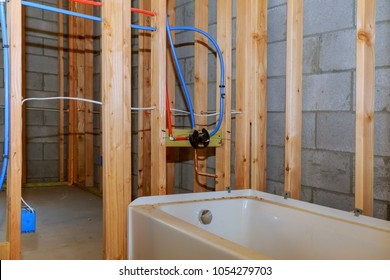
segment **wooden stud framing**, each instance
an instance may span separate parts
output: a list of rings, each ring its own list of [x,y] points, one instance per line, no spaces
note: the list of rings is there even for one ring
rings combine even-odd
[[[9,250],[9,243],[7,242],[4,242],[0,243],[0,260],[9,260],[10,253]]]
[[[166,101],[165,97],[166,85],[166,7],[166,1],[152,1],[151,10],[157,13],[157,16],[153,17],[152,26],[157,27],[157,31],[152,32],[151,49],[151,65],[153,65],[151,79],[151,106],[156,108],[151,112],[151,174],[153,174],[151,181],[151,195],[162,195],[166,194],[166,151],[165,142],[166,120]]]
[[[285,186],[284,191],[290,196],[295,199],[300,199],[301,179],[301,158],[302,126],[302,56],[303,34],[303,0],[292,0],[287,2],[287,42],[286,71],[286,127],[285,150]]]
[[[268,6],[266,1],[251,0],[252,12],[252,48],[254,56],[253,69],[254,77],[253,84],[254,88],[253,93],[251,124],[251,181],[251,188],[266,192],[266,144],[267,104],[267,25],[267,20]]]
[[[9,245],[10,259],[20,259],[21,245],[21,197],[22,175],[22,108],[21,104],[22,98],[22,11],[21,0],[12,0],[8,5],[8,18],[12,20],[12,24],[9,25],[10,29],[10,63],[11,67],[10,71],[11,81],[10,85],[11,97],[11,107],[10,124],[11,128],[10,141],[10,154],[7,181],[8,186],[7,191],[7,227],[6,238]]]
[[[375,64],[375,44],[376,22],[376,0],[357,0],[357,16],[356,71],[356,145],[355,168],[355,208],[361,210],[364,215],[373,216],[373,202],[374,160],[374,108]]]
[[[72,185],[76,182],[77,174],[77,166],[76,145],[77,117],[76,102],[72,100],[69,100],[68,105],[69,114],[68,117],[68,180],[68,184]],[[77,75],[76,58],[76,21],[75,17],[68,17],[69,51],[69,97],[76,97],[76,79]],[[75,11],[75,3],[70,1],[68,3],[70,11]]]
[[[261,1],[252,0],[237,3],[237,85],[236,108],[240,113],[236,118],[236,188],[251,188],[265,191],[266,185],[266,94],[267,60],[267,1]]]
[[[127,208],[131,200],[131,73],[131,28],[130,1],[116,0],[104,0],[102,8],[102,78],[103,100],[103,243],[104,252],[102,256],[106,259],[127,259]]]
[[[251,117],[249,108],[250,102],[248,95],[250,95],[250,86],[252,82],[252,60],[251,53],[252,44],[247,43],[251,41],[251,34],[249,26],[251,26],[250,13],[251,15],[251,5],[250,1],[239,1],[236,5],[237,12],[236,27],[237,32],[236,43],[236,61],[238,62],[236,66],[236,110],[240,112],[236,117],[236,144],[235,167],[235,189],[250,188],[250,182],[250,117]]]
[[[60,13],[58,13],[58,48],[59,70],[58,74],[59,80],[59,96],[62,97],[64,96],[64,30],[63,26],[64,22],[63,20],[64,16]],[[59,140],[58,138],[59,146],[58,156],[59,179],[60,183],[64,181],[64,153],[65,149],[64,140],[64,100],[60,99],[59,102]],[[63,0],[58,0],[58,8],[62,9],[63,5]]]
[[[138,180],[138,196],[150,195],[151,175],[151,136],[150,132],[151,122],[151,111],[139,111],[138,120]],[[138,59],[140,67],[138,74],[138,107],[151,107],[151,34],[147,31],[139,31],[139,44]],[[151,10],[151,0],[138,1],[140,9]],[[150,16],[139,15],[140,24],[146,26],[150,26],[151,20]]]
[[[85,127],[84,131],[85,135],[85,144],[83,148],[85,149],[85,178],[84,185],[87,187],[92,187],[94,184],[94,143],[93,110],[93,103],[84,103],[85,110],[84,113],[84,121]],[[93,83],[94,77],[94,67],[93,58],[94,54],[93,41],[93,21],[89,20],[84,20],[84,36],[85,34],[84,43],[85,56],[84,59],[84,98],[92,100],[94,97],[94,88]],[[89,15],[93,15],[93,6],[89,5],[85,5],[85,12]]]
[[[231,144],[231,123],[232,79],[232,4],[232,0],[217,0],[217,41],[221,49],[223,55],[225,67],[225,107],[224,120],[221,127],[222,133],[222,146],[216,148],[216,174],[217,176],[215,190],[218,191],[223,191],[226,187],[230,186]],[[218,86],[217,88],[216,101],[217,107],[216,107],[219,112],[220,92]],[[217,85],[219,82],[221,73],[219,67],[217,67]]]
[[[170,51],[169,51],[171,47],[167,46],[168,50],[167,51],[167,84],[168,92],[169,96],[170,108],[175,108],[176,78],[174,62]],[[175,162],[177,150],[176,148],[168,148],[167,151],[167,194],[174,194],[175,167]],[[174,26],[176,22],[176,15],[175,10],[176,4],[176,0],[167,0],[167,11],[170,25]],[[175,31],[171,35],[174,43],[175,41]],[[171,119],[173,127],[175,124],[175,118]]]
[[[195,37],[194,74],[194,113],[198,114],[207,113],[208,103],[208,39],[204,36],[198,33],[195,33]],[[208,30],[208,0],[197,0],[195,3],[195,27],[207,32]],[[206,191],[207,185],[207,177],[198,175],[194,171],[194,192],[199,192]],[[200,149],[197,151],[198,159],[198,168],[199,172],[206,172],[207,168],[207,149]],[[197,125],[197,129],[207,128],[207,118],[195,116],[195,120]]]
[[[27,183],[27,153],[26,144],[27,140],[26,133],[26,122],[25,120],[27,119],[26,112],[26,106],[22,106],[22,121],[23,119],[22,126],[22,183],[25,184]],[[22,69],[26,69],[26,55],[25,28],[25,12],[26,8],[22,6]],[[22,71],[22,99],[26,98],[26,75],[25,71]]]

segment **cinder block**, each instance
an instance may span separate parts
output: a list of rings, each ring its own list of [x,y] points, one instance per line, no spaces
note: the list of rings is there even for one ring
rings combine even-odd
[[[329,33],[322,35],[321,45],[320,60],[320,67],[323,71],[327,71],[344,70],[354,69],[356,64],[356,33],[355,29],[349,29],[340,31]]]
[[[181,180],[182,182],[180,187],[182,190],[193,191],[194,173],[194,169],[193,165],[187,164],[182,164],[182,175]]]
[[[44,42],[44,54],[45,56],[49,56],[54,57],[58,59],[58,40],[56,39],[46,39],[45,37]]]
[[[39,143],[27,143],[26,146],[26,157],[27,161],[42,160],[43,160],[43,144]]]
[[[58,127],[50,126],[51,127],[45,126],[37,126],[33,125],[35,126],[27,126],[27,141],[31,143],[56,143],[58,140]]]
[[[29,72],[33,72],[51,74],[57,74],[58,72],[58,59],[54,57],[41,56],[33,55],[32,54],[27,56],[26,66],[26,70]]]
[[[274,181],[283,182],[284,180],[284,147],[280,147],[268,145],[267,148],[267,179]]]
[[[28,8],[26,9],[25,10],[25,14],[26,18],[33,18],[42,19],[43,17],[43,11],[42,9]]]
[[[42,145],[44,146],[44,160],[58,160],[59,152],[58,148],[58,144],[56,143],[46,143]]]
[[[312,37],[304,38],[303,43],[303,56],[302,61],[303,73],[306,74],[311,74],[318,73],[321,71],[320,66],[320,39],[317,35],[316,37]]]
[[[268,69],[267,71],[268,77],[283,76],[285,76],[286,72],[286,42],[275,42],[277,43],[272,43],[268,44],[268,53],[267,57],[268,61]]]
[[[327,32],[335,30],[350,28],[354,27],[354,0],[345,0],[341,1],[337,0],[312,0],[310,1],[306,1],[304,5],[304,35],[314,34]]]
[[[54,22],[44,20],[35,18],[26,18],[26,24],[29,28],[29,34],[45,38],[50,38],[54,39],[57,38],[58,34],[58,24]]]
[[[286,28],[287,24],[286,5],[282,5],[268,10],[268,42],[271,43],[275,41],[287,40],[286,39]]]
[[[390,158],[388,157],[375,157],[374,162],[374,198],[379,200],[390,201]]]
[[[302,101],[303,111],[350,111],[352,104],[352,74],[349,72],[342,72],[340,73],[332,73],[313,75],[304,76],[302,82],[302,95],[303,93]]]
[[[268,78],[267,85],[267,111],[270,112],[282,112],[285,110],[285,106],[286,82],[285,77],[281,77],[277,78]]]
[[[385,68],[387,69],[377,69],[375,72],[375,111],[390,111],[390,68]]]
[[[43,90],[43,74],[39,73],[30,72],[26,72],[26,90]]]
[[[284,146],[285,140],[285,113],[275,113],[269,112],[267,115],[267,144],[271,145]]]
[[[26,125],[43,125],[43,119],[44,121],[43,115],[43,111],[30,110],[26,110]]]
[[[43,77],[44,86],[43,87],[45,91],[58,91],[58,75],[49,75],[44,74]]]
[[[58,176],[58,161],[27,161],[27,178],[44,180],[50,178],[57,178]]]
[[[176,25],[180,26],[184,25],[185,11],[185,6],[181,5],[180,7],[176,1]]]
[[[38,37],[29,35],[31,33],[27,31],[26,32],[25,42],[26,46],[26,54],[30,54],[41,55],[43,54],[43,38]],[[35,35],[37,34],[32,34]]]
[[[355,116],[353,112],[336,112],[332,113],[318,113],[317,118],[317,147],[323,149],[335,151],[354,152],[355,146]]]
[[[386,156],[390,156],[390,114],[388,113],[376,113],[374,123],[375,123],[374,132],[375,136],[374,137],[374,142],[375,155]]]
[[[346,153],[338,153],[308,150],[302,149],[302,185],[343,193],[351,193],[351,169],[353,168],[351,165],[351,155]]]
[[[383,21],[390,20],[390,1],[386,0],[377,0],[376,3],[376,20],[379,21]]]
[[[386,66],[390,65],[390,56],[388,55],[390,52],[390,22],[386,22],[378,23],[376,27],[376,36],[375,59],[375,63],[376,67],[382,66]]]
[[[313,190],[313,203],[325,206],[342,210],[347,211],[352,211],[354,208],[354,198],[352,195],[337,193],[329,192],[316,189],[318,190]]]
[[[389,220],[390,218],[388,215],[389,208],[390,206],[389,202],[384,202],[375,200],[374,203],[374,215],[372,215],[376,218],[387,220]]]
[[[217,22],[217,1],[208,1],[208,19],[209,25],[214,24]]]
[[[316,117],[315,113],[303,113],[302,118],[302,148],[310,148],[314,149],[316,144],[315,142],[316,136]]]
[[[271,8],[279,5],[286,4],[286,0],[268,0],[268,8]]]
[[[185,59],[185,67],[183,68],[184,74],[185,79],[186,83],[193,83],[194,81],[194,57],[189,58]]]
[[[301,186],[301,200],[304,201],[309,202],[313,202],[313,189],[310,187]]]
[[[284,190],[284,185],[283,183],[270,180],[267,180],[267,193],[269,193],[277,195],[282,195],[282,194]]]

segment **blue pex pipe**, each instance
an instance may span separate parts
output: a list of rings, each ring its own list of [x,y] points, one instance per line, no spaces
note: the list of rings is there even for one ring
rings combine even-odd
[[[221,73],[220,82],[220,115],[216,126],[214,130],[210,133],[210,137],[216,134],[220,128],[221,125],[223,120],[224,110],[225,83],[224,64],[223,56],[221,51],[217,43],[211,35],[204,31],[200,29],[194,27],[182,26],[172,26],[174,27],[169,27],[169,30],[174,31],[191,31],[199,33],[203,35],[209,39],[212,43],[217,51],[220,63],[220,69]],[[172,51],[174,53],[174,48],[172,48],[173,43],[171,43],[171,37],[170,40]],[[167,20],[167,30],[168,28],[168,18]],[[170,32],[168,32],[168,37],[170,36]],[[175,57],[176,53],[174,56]],[[175,63],[176,65],[176,60]],[[190,112],[191,114],[191,109]]]
[[[1,29],[3,45],[3,49],[4,77],[4,143],[3,160],[1,172],[0,177],[0,192],[4,183],[7,171],[9,153],[10,115],[10,86],[9,69],[10,71],[9,62],[9,51],[7,29],[6,24],[5,7],[5,3],[0,1],[0,17]]]
[[[21,1],[22,5],[30,7],[35,8],[41,9],[54,12],[63,14],[71,16],[75,16],[78,17],[95,21],[102,22],[102,18],[98,17],[70,11],[53,7],[40,4],[27,1]],[[131,27],[134,29],[149,31],[156,31],[156,28],[152,27],[141,26],[132,24]]]
[[[190,113],[191,123],[192,128],[194,129],[196,128],[194,112],[192,102],[185,81],[183,74],[181,70],[180,66],[173,42],[171,31],[172,30],[169,24],[169,21],[167,16],[166,20],[166,24],[167,34],[171,50],[175,65],[179,78],[181,85],[183,89],[188,107]]]

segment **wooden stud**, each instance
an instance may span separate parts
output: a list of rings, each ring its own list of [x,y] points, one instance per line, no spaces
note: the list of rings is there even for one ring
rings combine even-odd
[[[9,260],[10,254],[9,247],[9,243],[7,242],[4,242],[0,243],[0,260]]]
[[[230,181],[231,165],[231,117],[232,85],[232,4],[232,0],[217,0],[217,41],[221,49],[223,55],[225,67],[225,101],[224,120],[221,127],[222,133],[222,146],[217,148],[216,149],[216,172],[217,176],[215,190],[218,191],[222,191],[231,185]],[[217,86],[217,94],[216,103],[218,112],[220,109],[219,103],[220,101],[220,92]],[[219,66],[217,69],[217,84],[219,83],[221,74]]]
[[[357,0],[357,21],[356,54],[356,145],[355,168],[355,208],[361,210],[364,215],[373,216],[373,205],[374,201],[373,194],[374,168],[374,110],[375,66],[375,45],[376,23],[376,0]]]
[[[152,32],[151,49],[151,65],[153,65],[151,79],[151,105],[156,108],[151,113],[151,175],[151,195],[166,195],[166,150],[165,143],[166,121],[166,100],[165,96],[166,86],[166,7],[166,1],[152,1],[151,10],[157,13],[157,16],[153,17],[152,26],[156,27],[158,31]]]
[[[301,179],[301,157],[302,125],[302,56],[303,34],[303,0],[292,0],[287,2],[287,42],[286,71],[286,127],[285,150],[285,184],[284,191],[290,196],[295,199],[300,199]]]
[[[81,98],[85,98],[85,83],[88,79],[85,75],[85,20],[76,16],[75,21],[76,28],[74,36],[76,49],[75,59],[76,97]],[[85,171],[86,164],[85,133],[85,120],[86,102],[82,101],[76,101],[76,121],[77,125],[75,130],[76,134],[75,155],[76,159],[77,173],[76,182],[84,184],[86,176]],[[84,14],[86,11],[86,5],[79,3],[75,3],[75,11]]]
[[[76,101],[72,100],[69,100],[68,105],[69,114],[68,117],[68,170],[68,184],[72,185],[76,182],[77,174],[76,142],[77,120],[77,114]],[[68,17],[68,29],[69,39],[68,37],[69,53],[69,97],[76,97],[76,83],[77,79],[76,54],[76,17]],[[75,3],[70,1],[68,3],[70,11],[75,11]]]
[[[168,92],[169,96],[170,108],[175,108],[176,80],[175,68],[173,58],[170,49],[169,44],[167,47],[167,84]],[[175,167],[175,163],[176,155],[178,150],[175,148],[168,148],[167,151],[167,194],[174,194]],[[175,10],[176,4],[176,0],[167,0],[167,11],[170,25],[174,26],[176,22],[176,15]],[[172,32],[172,37],[174,43],[175,41],[175,32]],[[171,119],[173,127],[175,124],[175,119],[174,117]]]
[[[138,120],[138,190],[138,196],[150,195],[151,191],[150,189],[151,183],[151,130],[151,111],[139,111]],[[151,107],[151,34],[147,31],[139,31],[139,37],[138,66],[140,64],[138,78],[138,107]],[[151,0],[138,1],[140,9],[151,10]],[[139,15],[140,24],[146,26],[151,25],[151,19],[149,16]]]
[[[253,102],[249,103],[253,106],[250,111],[252,112],[251,121],[251,188],[266,192],[266,143],[267,105],[267,21],[267,14],[268,12],[267,1],[250,0],[252,1],[251,7],[252,13],[251,19],[252,21],[252,38],[253,63],[252,65],[254,78],[252,84],[254,88],[252,91],[252,98]]]
[[[85,130],[84,129],[85,137],[85,187],[92,187],[94,184],[94,138],[93,115],[93,103],[84,103],[85,110],[84,114]],[[89,99],[94,99],[94,88],[93,84],[94,78],[94,67],[93,58],[94,54],[93,43],[93,21],[89,20],[84,20],[84,36],[85,34],[84,43],[84,47],[85,53],[84,60],[84,98]],[[85,13],[89,15],[93,15],[93,5],[85,5]]]
[[[131,73],[131,17],[130,12],[131,6],[130,1],[116,0],[104,0],[102,7],[102,79],[103,101],[103,246],[104,250],[103,257],[107,259],[127,259],[127,208],[131,200]]]
[[[194,98],[193,102],[194,106],[194,113],[197,114],[207,113],[208,109],[208,39],[204,36],[198,33],[195,33],[195,37],[194,74]],[[207,32],[208,30],[208,0],[197,0],[195,3],[195,27]],[[198,175],[199,174],[194,173],[194,192],[199,192],[206,191],[207,187],[207,177]],[[207,168],[207,149],[200,149],[197,151],[198,157],[198,168],[199,172],[206,172]],[[195,116],[195,120],[197,125],[197,129],[207,128],[207,118]]]
[[[235,188],[237,189],[250,188],[250,165],[251,161],[250,150],[250,141],[251,129],[250,122],[251,118],[250,105],[253,96],[251,92],[251,85],[253,82],[252,64],[253,60],[252,44],[248,43],[252,41],[251,26],[251,1],[239,1],[237,4],[237,11],[236,28],[237,32],[236,43],[236,59],[237,63],[236,70],[236,110],[240,112],[236,117],[236,136],[235,175]]]
[[[11,79],[10,86],[11,99],[10,100],[11,105],[10,126],[12,127],[10,135],[10,154],[7,181],[8,186],[7,191],[7,225],[6,238],[9,245],[10,255],[10,259],[20,259],[21,245],[21,197],[22,175],[22,98],[22,11],[21,0],[12,0],[8,5],[8,19],[12,19],[12,24],[8,25],[10,29],[10,66],[11,64],[10,75]]]
[[[63,14],[58,13],[58,48],[59,70],[58,74],[59,78],[59,96],[62,97],[64,96],[64,41]],[[59,152],[59,181],[62,182],[64,181],[64,153],[65,149],[64,138],[64,124],[65,126],[64,117],[64,100],[60,99],[59,102],[59,140],[58,138],[59,145],[59,149],[58,154]],[[58,0],[58,8],[63,9],[63,0]]]
[[[27,183],[27,153],[26,144],[27,140],[26,133],[26,118],[27,120],[26,111],[26,106],[23,106],[22,109],[22,149],[22,182],[23,184]],[[26,55],[25,28],[25,20],[26,22],[25,12],[26,8],[22,6],[22,69],[26,69]],[[22,71],[22,99],[26,98],[26,75],[25,71]]]

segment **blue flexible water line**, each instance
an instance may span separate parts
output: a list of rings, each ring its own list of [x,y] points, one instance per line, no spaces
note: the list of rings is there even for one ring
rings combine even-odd
[[[21,1],[22,5],[30,7],[35,8],[41,9],[54,12],[82,18],[96,21],[101,22],[102,22],[102,18],[98,17],[70,11],[69,10],[61,9],[36,3],[31,2],[27,1]],[[136,29],[148,31],[156,31],[156,28],[152,27],[142,26],[132,24],[131,27],[134,29]]]
[[[216,126],[214,130],[210,133],[210,137],[216,134],[220,128],[223,120],[224,110],[225,85],[224,68],[224,62],[222,53],[217,43],[211,35],[204,31],[200,29],[194,27],[182,26],[174,26],[170,27],[168,24],[168,17],[167,19],[168,39],[170,36],[170,31],[191,31],[199,33],[203,35],[209,39],[212,43],[217,51],[220,63],[220,70],[221,74],[220,79],[220,112],[218,121]],[[177,56],[173,47],[172,36],[170,39],[170,43],[177,70],[179,72],[181,72],[178,62],[176,64]],[[179,77],[183,75],[180,73]],[[189,94],[188,97],[189,99]],[[191,114],[191,109],[190,112]],[[192,113],[193,115],[193,110]],[[194,129],[194,124],[193,127]]]
[[[7,29],[6,24],[5,7],[5,3],[0,1],[0,20],[2,37],[3,49],[4,76],[4,139],[3,156],[3,160],[1,172],[0,177],[0,192],[2,189],[3,183],[4,183],[7,171],[9,153],[9,149],[10,119],[9,114],[10,116],[10,90],[9,86],[10,82],[9,75],[9,51]]]
[[[174,60],[176,70],[178,74],[181,85],[184,92],[189,111],[190,112],[191,124],[192,128],[194,129],[196,128],[194,112],[192,102],[185,81],[183,74],[181,70],[180,66],[173,41],[171,33],[171,28],[169,24],[169,20],[167,16],[166,20],[166,24],[167,34],[171,50],[172,55]]]

